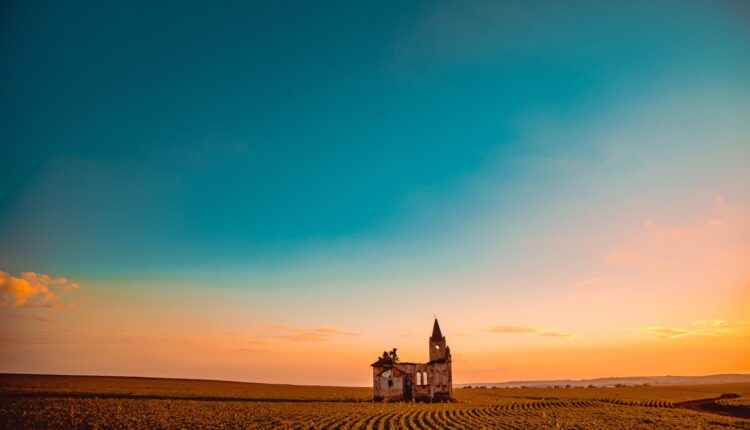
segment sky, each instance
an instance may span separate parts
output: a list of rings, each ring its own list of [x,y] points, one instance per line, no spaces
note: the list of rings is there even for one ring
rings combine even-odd
[[[0,5],[0,360],[0,372],[156,376],[282,383],[367,386],[371,381],[370,363],[393,346],[406,361],[425,361],[433,317],[438,317],[453,354],[454,383],[673,374],[750,373],[750,4],[740,1],[588,2],[230,2],[9,2]]]

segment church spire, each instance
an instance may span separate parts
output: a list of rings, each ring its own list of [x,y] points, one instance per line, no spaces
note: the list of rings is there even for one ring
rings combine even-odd
[[[437,318],[435,318],[431,337],[429,339],[429,350],[430,362],[443,361],[448,360],[446,340],[441,331]]]
[[[444,339],[444,336],[442,335],[440,327],[437,318],[435,318],[432,333],[431,340],[440,340]]]

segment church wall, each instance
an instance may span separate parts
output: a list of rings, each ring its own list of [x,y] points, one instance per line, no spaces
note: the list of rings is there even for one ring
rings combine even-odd
[[[415,382],[414,387],[414,395],[415,401],[429,401],[431,398],[430,388],[429,365],[424,363],[414,365],[414,369],[412,374]],[[417,385],[416,382],[417,381],[416,372],[421,372],[427,375],[427,380],[428,384]]]
[[[430,397],[437,400],[447,400],[452,398],[452,388],[451,365],[448,361],[443,363],[431,363],[428,381],[430,384]]]
[[[387,377],[380,376],[377,374],[387,369],[384,368],[373,367],[373,379],[374,399],[378,401],[394,401],[403,400],[403,393],[404,379],[403,375],[391,375],[392,386],[389,386]]]
[[[377,401],[405,401],[404,387],[411,386],[411,401],[450,401],[452,397],[452,373],[450,352],[436,320],[432,335],[429,340],[430,352],[430,363],[404,363],[390,359],[387,351],[373,366],[373,398]],[[424,383],[422,375],[426,375],[427,383]],[[391,357],[396,357],[394,349]]]
[[[452,384],[450,370],[450,363],[445,363],[397,363],[393,366],[391,376],[392,386],[388,385],[388,377],[379,375],[389,368],[383,367],[373,367],[373,388],[375,401],[403,401],[405,379],[411,380],[413,400],[418,401],[445,400],[452,398]],[[427,384],[417,385],[416,372],[427,374]]]

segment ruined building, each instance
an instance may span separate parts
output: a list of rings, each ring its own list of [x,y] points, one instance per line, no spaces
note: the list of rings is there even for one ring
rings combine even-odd
[[[429,362],[421,363],[401,362],[398,358],[395,347],[391,352],[385,351],[377,361],[371,364],[373,371],[373,393],[375,401],[423,401],[427,402],[442,401],[449,401],[452,397],[452,376],[450,348],[446,344],[446,339],[442,334],[437,319],[435,319],[431,336],[429,340]]]

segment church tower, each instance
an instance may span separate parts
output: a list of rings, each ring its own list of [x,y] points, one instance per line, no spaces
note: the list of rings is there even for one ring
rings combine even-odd
[[[446,340],[442,333],[437,319],[435,318],[431,337],[429,339],[429,356],[431,362],[438,361],[450,361],[450,355],[449,350],[446,344]]]

